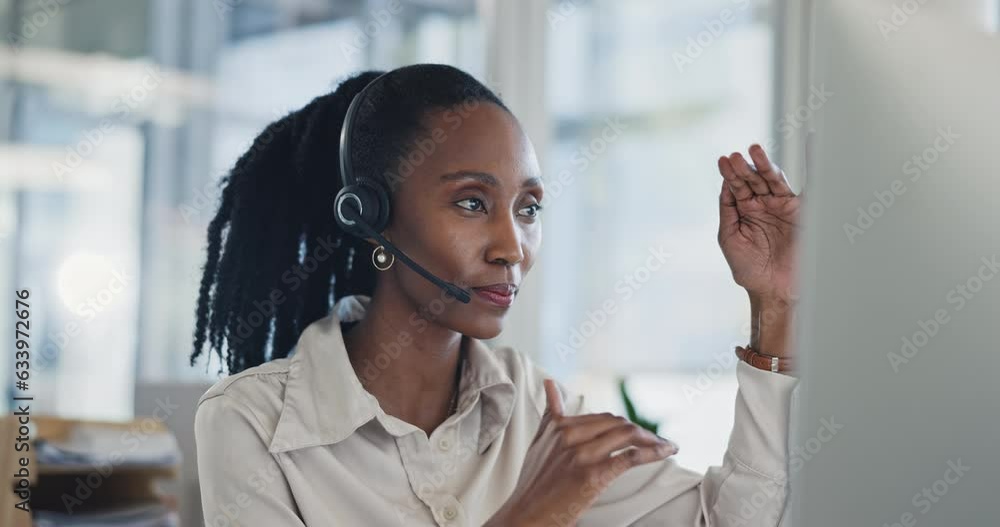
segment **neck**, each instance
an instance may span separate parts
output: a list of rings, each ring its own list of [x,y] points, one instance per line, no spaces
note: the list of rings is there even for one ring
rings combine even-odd
[[[417,307],[393,298],[387,298],[376,291],[363,318],[343,336],[350,361],[363,387],[376,398],[386,413],[422,429],[428,435],[450,415],[450,408],[453,397],[455,376],[458,371],[462,338],[461,334],[419,317]]]

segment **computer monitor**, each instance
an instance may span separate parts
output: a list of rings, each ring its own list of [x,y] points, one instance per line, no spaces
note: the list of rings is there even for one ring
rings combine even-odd
[[[211,387],[212,382],[167,382],[141,381],[136,383],[134,409],[136,418],[151,417],[162,422],[175,435],[182,457],[180,474],[176,480],[164,482],[158,489],[164,493],[174,497],[179,501],[179,515],[180,525],[187,527],[199,527],[204,525],[197,469],[197,452],[194,433],[194,418],[200,396]]]
[[[793,492],[785,525],[812,527],[1000,526],[1000,160],[1000,40],[971,19],[964,23],[947,2],[841,0],[814,2],[809,83],[833,93],[816,115],[807,153],[808,177],[804,193],[803,246],[797,342],[801,353],[801,389],[794,413],[789,470]]]

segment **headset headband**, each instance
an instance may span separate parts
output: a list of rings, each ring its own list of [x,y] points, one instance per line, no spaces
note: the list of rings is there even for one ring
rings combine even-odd
[[[353,173],[351,149],[351,138],[354,118],[368,89],[377,82],[391,73],[396,70],[390,70],[380,75],[367,84],[359,93],[354,96],[346,112],[340,136],[340,142],[339,146],[340,156],[340,165],[342,181],[344,187],[357,183]]]

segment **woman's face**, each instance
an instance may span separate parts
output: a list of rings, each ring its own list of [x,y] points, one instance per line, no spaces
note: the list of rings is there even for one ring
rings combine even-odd
[[[399,261],[381,276],[379,287],[398,287],[420,317],[463,334],[482,339],[495,337],[502,330],[502,321],[534,261],[541,242],[541,222],[538,214],[543,192],[540,171],[532,145],[514,118],[497,105],[481,101],[465,103],[452,109],[433,112],[426,119],[426,130],[410,145],[410,154],[398,163],[396,173],[388,179],[392,191],[392,220],[386,231],[387,237],[410,257],[436,275],[470,291],[472,298],[468,305],[456,300]],[[485,294],[480,288],[506,284],[515,290],[509,296]],[[414,324],[418,316],[410,316],[410,322]]]

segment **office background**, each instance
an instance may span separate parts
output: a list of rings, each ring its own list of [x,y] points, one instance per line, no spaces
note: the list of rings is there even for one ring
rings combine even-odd
[[[736,361],[731,349],[749,338],[749,303],[732,279],[717,244],[718,157],[759,141],[781,162],[796,190],[803,184],[803,147],[810,114],[823,100],[822,87],[802,85],[803,2],[781,0],[0,0],[0,28],[4,35],[0,75],[0,290],[32,289],[35,339],[32,372],[35,411],[86,419],[128,419],[150,398],[143,387],[205,386],[218,379],[218,361],[188,365],[207,224],[215,210],[219,179],[267,123],[302,105],[355,70],[440,61],[462,67],[499,92],[525,126],[541,159],[547,188],[543,251],[499,341],[516,346],[562,381],[589,395],[595,407],[623,411],[615,382],[624,375],[641,412],[683,447],[678,461],[698,471],[720,461],[732,422]],[[1000,13],[996,0],[955,2],[981,13],[985,23],[995,25]],[[647,266],[647,255],[657,250],[671,255],[658,269]],[[12,360],[0,361],[6,391],[12,384]],[[1,317],[3,334],[12,334],[13,317]],[[616,304],[615,313],[600,314],[608,299]]]

